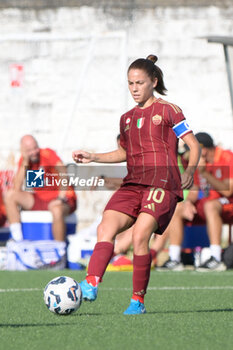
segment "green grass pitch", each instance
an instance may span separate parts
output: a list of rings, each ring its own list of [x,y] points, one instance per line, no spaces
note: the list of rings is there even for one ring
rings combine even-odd
[[[104,276],[104,280],[99,289],[98,299],[93,303],[83,303],[80,309],[75,313],[68,316],[59,316],[49,312],[43,301],[43,287],[54,277],[64,275],[70,276],[79,281],[84,278],[85,272],[79,271],[65,270],[61,271],[36,271],[16,272],[0,271],[0,349],[5,350],[38,350],[68,350],[75,349],[79,350],[94,349],[108,350],[133,349],[142,350],[159,349],[166,350],[187,349],[198,350],[233,349],[233,271],[201,273],[191,271],[179,272],[161,272],[151,271],[151,278],[145,302],[148,314],[136,316],[123,316],[123,312],[128,306],[131,295],[132,272],[109,272]]]

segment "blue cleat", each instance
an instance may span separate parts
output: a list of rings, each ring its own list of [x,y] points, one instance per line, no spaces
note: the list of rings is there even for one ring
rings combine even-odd
[[[82,290],[82,299],[85,301],[90,301],[90,302],[94,301],[97,297],[98,288],[91,285],[85,280],[84,280],[80,282],[81,292]]]
[[[146,312],[146,310],[144,304],[137,300],[137,301],[133,299],[132,298],[129,306],[126,310],[125,309],[124,315],[130,315],[145,314]]]

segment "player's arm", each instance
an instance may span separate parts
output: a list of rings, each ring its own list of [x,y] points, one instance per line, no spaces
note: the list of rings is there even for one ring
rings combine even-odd
[[[25,167],[22,162],[14,178],[13,182],[13,186],[14,190],[19,191],[23,190],[22,189],[23,184],[25,177]]]
[[[71,154],[73,158],[76,163],[88,163],[92,162],[101,163],[118,163],[126,161],[126,152],[121,146],[116,150],[111,152],[103,153],[91,153],[80,150],[75,151]]]
[[[228,179],[220,180],[216,178],[210,173],[206,170],[205,170],[201,172],[202,175],[212,187],[214,190],[218,192],[225,197],[229,197],[232,196],[233,192],[233,179]]]
[[[184,172],[181,176],[182,182],[182,189],[186,188],[186,189],[190,188],[193,184],[193,176],[198,164],[200,157],[201,153],[201,149],[199,143],[193,133],[187,133],[182,139],[187,145],[190,149],[188,165]]]
[[[26,174],[26,170],[29,166],[29,159],[27,153],[23,152],[22,153],[21,158],[19,162],[19,167],[17,172],[14,178],[13,182],[13,186],[14,190],[19,191],[23,190],[22,189],[23,184],[25,179]]]
[[[56,165],[55,167],[57,171],[60,175],[62,179],[67,179],[67,183],[69,181],[66,167],[61,161],[57,161]],[[66,195],[68,188],[68,186],[63,186],[61,182],[60,184],[58,198],[60,200],[65,203],[66,203]]]
[[[219,192],[222,196],[227,197],[228,197],[232,196],[233,192],[233,178],[229,178],[228,175],[226,178],[222,179],[218,179],[214,176],[208,171],[208,167],[206,167],[206,161],[204,157],[201,157],[199,163],[198,170],[202,177],[204,177],[207,181],[212,187],[215,191]]]

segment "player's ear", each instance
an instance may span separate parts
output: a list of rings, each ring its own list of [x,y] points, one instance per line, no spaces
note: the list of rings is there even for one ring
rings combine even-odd
[[[158,83],[158,79],[156,78],[154,78],[153,85],[154,89],[156,87]]]

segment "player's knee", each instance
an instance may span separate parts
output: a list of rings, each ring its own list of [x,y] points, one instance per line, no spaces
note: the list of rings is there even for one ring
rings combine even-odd
[[[176,207],[174,214],[175,217],[178,217],[183,218],[184,207],[184,203],[183,202],[179,202]]]
[[[113,239],[113,235],[110,228],[106,223],[102,222],[98,225],[97,230],[97,237],[98,241],[112,241]]]
[[[215,212],[213,213],[217,213],[220,212],[221,206],[220,206],[218,201],[214,200],[209,200],[211,201],[206,201],[204,204],[204,212],[209,214]]]
[[[107,229],[106,225],[102,222],[98,225],[97,230],[97,235],[98,241],[102,241],[105,240],[105,239],[107,235]]]
[[[6,204],[11,204],[11,203],[16,201],[17,191],[13,190],[14,189],[10,189],[5,193],[4,197],[4,200]]]
[[[132,242],[134,247],[138,247],[140,246],[147,245],[148,243],[146,238],[142,231],[134,230],[132,236]]]

